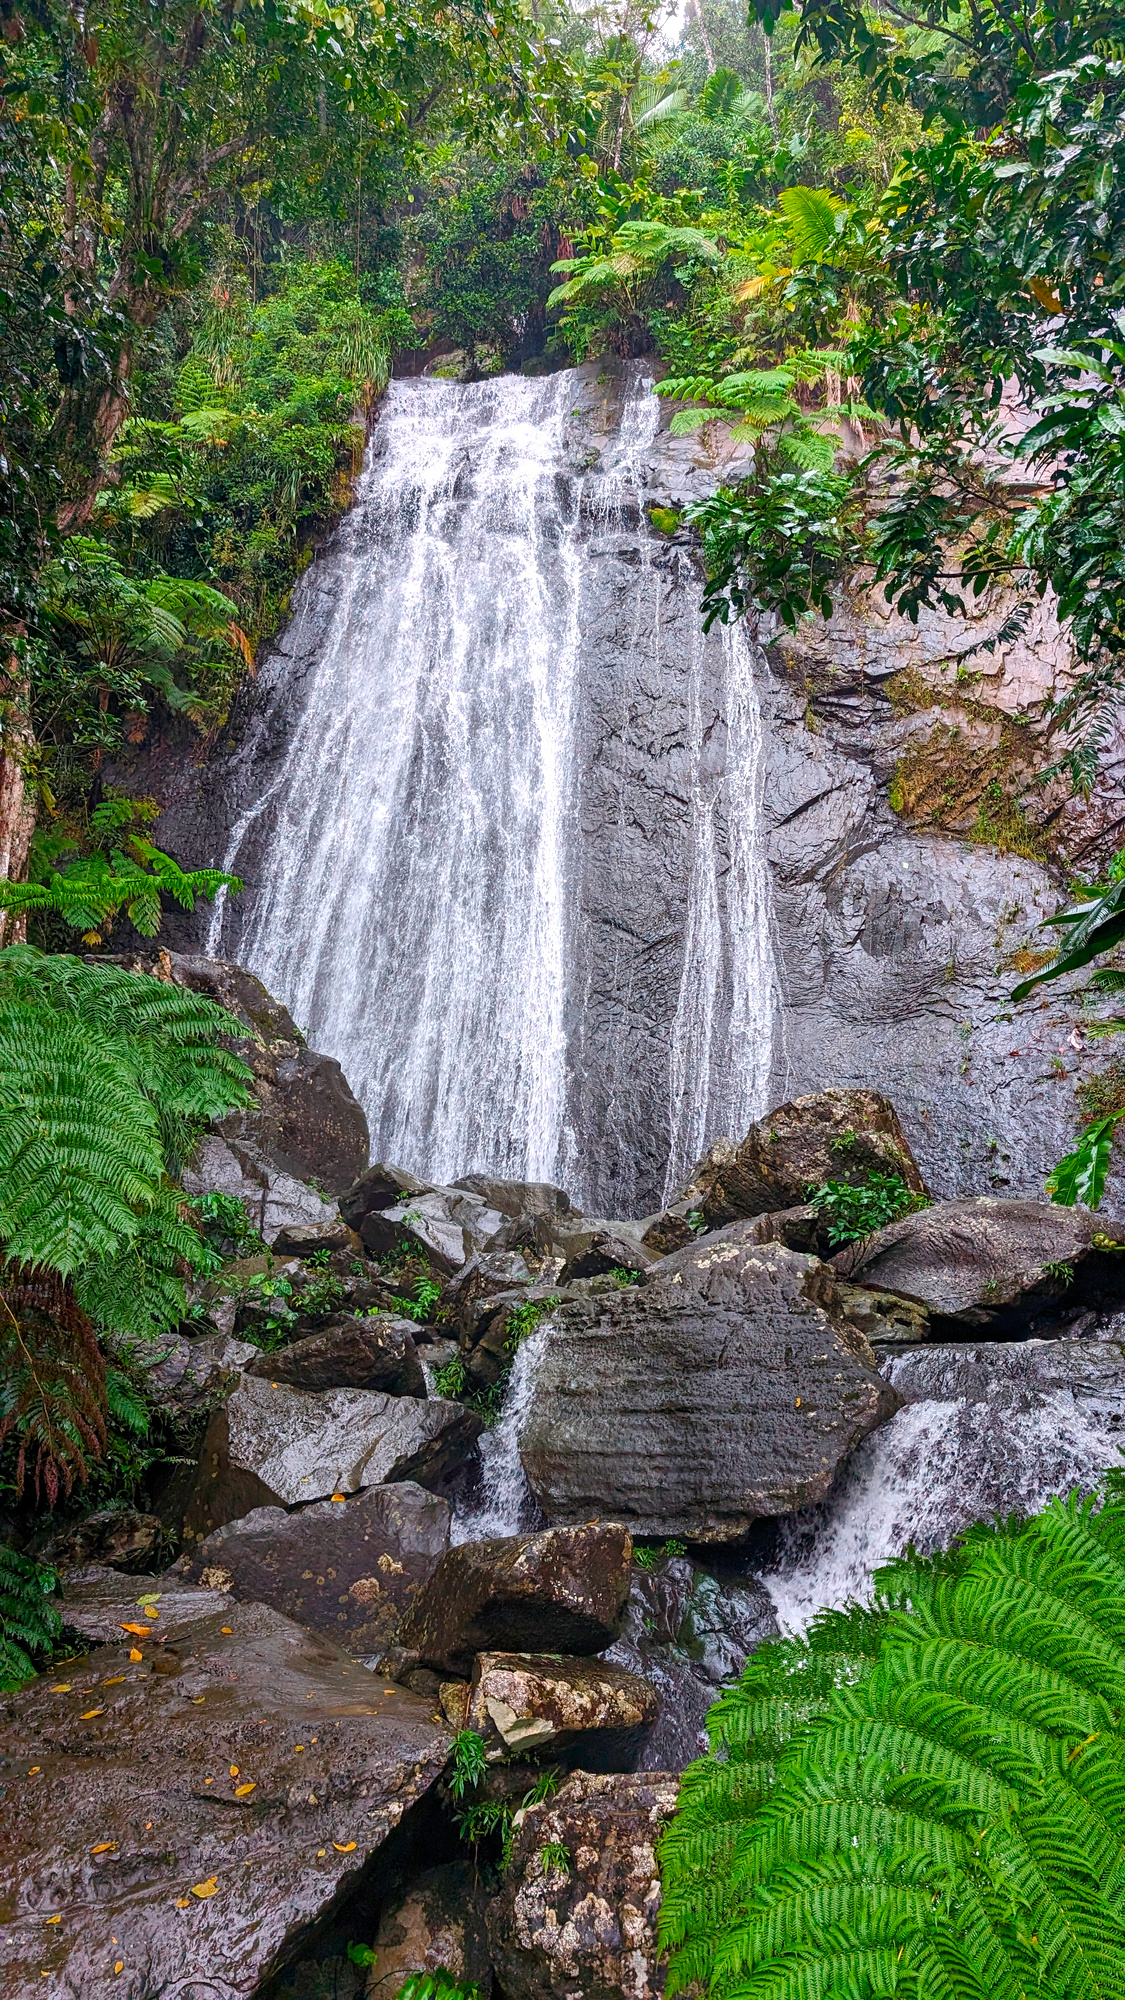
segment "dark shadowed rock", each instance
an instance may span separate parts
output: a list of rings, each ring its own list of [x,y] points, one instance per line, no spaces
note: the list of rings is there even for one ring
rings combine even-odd
[[[189,1340],[174,1332],[161,1337],[158,1362],[146,1371],[147,1395],[156,1407],[173,1417],[187,1414],[219,1401],[235,1383],[244,1367],[258,1358],[260,1350],[251,1343],[220,1332]]]
[[[387,1480],[410,1479],[428,1487],[440,1485],[465,1455],[482,1429],[481,1418],[459,1405],[438,1399],[424,1401],[353,1388],[310,1392],[245,1376],[234,1394],[210,1421],[185,1522],[185,1538],[195,1541],[260,1506],[292,1505],[355,1491]]]
[[[548,1183],[528,1183],[502,1180],[485,1175],[469,1175],[458,1180],[452,1185],[478,1195],[486,1205],[508,1219],[539,1215],[576,1218],[580,1213],[563,1190]]]
[[[426,1397],[425,1380],[416,1350],[412,1324],[408,1320],[380,1315],[351,1318],[297,1341],[273,1354],[259,1355],[246,1367],[246,1374],[309,1390],[349,1387],[384,1391],[395,1396]]]
[[[804,1204],[809,1186],[832,1180],[862,1180],[871,1174],[900,1175],[912,1192],[925,1194],[926,1189],[891,1102],[876,1091],[829,1089],[778,1107],[752,1127],[741,1144],[719,1139],[693,1171],[680,1203],[701,1214],[711,1230],[737,1219]]]
[[[348,1253],[355,1257],[362,1253],[362,1244],[358,1234],[339,1218],[330,1221],[288,1225],[273,1238],[273,1248],[278,1255],[302,1258],[312,1257],[323,1251]]]
[[[869,1343],[845,1318],[829,1267],[776,1244],[755,1244],[753,1224],[742,1223],[704,1239],[660,1262],[642,1286],[565,1306],[551,1320],[519,1451],[539,1507],[555,1522],[601,1515],[628,1522],[634,1532],[716,1542],[738,1540],[756,1519],[812,1504],[826,1494],[836,1469],[861,1438],[893,1412],[898,1400],[876,1371]]]
[[[369,1214],[400,1206],[416,1196],[431,1191],[431,1184],[421,1181],[406,1171],[379,1161],[367,1168],[339,1195],[338,1206],[339,1214],[344,1223],[357,1232]]]
[[[434,1782],[448,1755],[448,1732],[432,1723],[430,1707],[400,1689],[388,1698],[379,1683],[335,1647],[260,1605],[235,1605],[223,1614],[169,1633],[155,1658],[149,1643],[98,1652],[1,1699],[4,1781],[0,1789],[5,1937],[0,1995],[15,2000],[33,1992],[76,2000],[117,1993],[132,1999],[229,2000],[251,1995],[299,1946],[310,1926],[347,1895],[408,1807]]]
[[[163,1524],[159,1516],[129,1508],[110,1508],[98,1510],[56,1532],[39,1532],[26,1552],[58,1567],[96,1564],[120,1571],[151,1571],[164,1537]]]
[[[621,1225],[595,1223],[578,1230],[556,1231],[556,1245],[565,1260],[558,1282],[564,1285],[578,1279],[590,1278],[617,1270],[639,1273],[648,1267],[651,1259],[638,1237],[624,1231]]]
[[[229,1592],[240,1601],[261,1601],[359,1655],[379,1654],[394,1641],[402,1619],[449,1546],[450,1509],[447,1502],[408,1480],[372,1487],[344,1502],[323,1501],[291,1513],[279,1508],[261,1508],[216,1531],[179,1561],[176,1570],[195,1583]]]
[[[578,1744],[583,1768],[629,1768],[640,1746],[641,1733],[659,1715],[659,1697],[647,1680],[604,1660],[571,1658],[543,1654],[486,1652],[477,1656],[467,1711],[468,1725],[483,1735],[496,1754],[530,1755]]]
[[[627,1530],[615,1525],[593,1525],[463,1544],[448,1551],[402,1626],[401,1645],[416,1651],[425,1667],[467,1678],[475,1653],[498,1649],[553,1651],[582,1655],[600,1652],[617,1635],[628,1595],[632,1540]]]
[[[652,2000],[664,1990],[665,1969],[659,1958],[655,1931],[661,1896],[656,1849],[676,1804],[678,1780],[670,1774],[597,1775],[581,1772],[569,1779],[554,1798],[519,1814],[511,1860],[489,1910],[488,1925],[493,1961],[506,2000],[572,2000],[575,1994],[595,2000]],[[549,1845],[566,1847],[570,1871],[543,1867],[542,1851]]]
[[[1103,1250],[1106,1243],[1125,1243],[1123,1226],[1081,1208],[1068,1208],[1054,1203],[983,1196],[939,1204],[901,1219],[834,1258],[835,1266],[865,1287],[878,1287],[918,1302],[937,1319],[985,1327],[1014,1312],[1039,1311],[1061,1298],[1077,1275],[1081,1286],[1104,1287],[1120,1296],[1125,1287],[1116,1256]]]
[[[486,1930],[484,1897],[478,1873],[468,1861],[455,1861],[427,1871],[384,1908],[375,1940],[376,1960],[367,1977],[366,2000],[395,2000],[410,1973],[433,1973],[442,1968],[462,1985],[477,1985],[486,1997],[491,1990],[492,1970]]]
[[[233,1602],[223,1587],[202,1586],[176,1575],[127,1574],[93,1563],[64,1572],[62,1597],[58,1607],[67,1627],[80,1633],[90,1645],[123,1644],[125,1633],[131,1629],[133,1636],[127,1643],[137,1644],[147,1636],[155,1647],[167,1629],[226,1613]]]
[[[778,1634],[778,1621],[765,1586],[755,1576],[719,1577],[680,1557],[665,1558],[651,1571],[634,1570],[624,1627],[604,1658],[651,1683],[661,1700],[659,1718],[645,1734],[634,1768],[678,1772],[708,1748],[704,1721],[719,1692],[737,1680],[752,1649]]]
[[[518,1288],[532,1284],[532,1274],[522,1254],[517,1251],[498,1251],[488,1250],[473,1256],[442,1290],[442,1320],[473,1345],[483,1322],[494,1309],[494,1302],[499,1298],[517,1293]]]

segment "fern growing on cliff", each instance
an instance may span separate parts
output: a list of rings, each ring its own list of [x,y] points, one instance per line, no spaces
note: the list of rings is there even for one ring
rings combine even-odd
[[[53,1570],[30,1559],[10,1547],[0,1544],[0,1692],[10,1692],[35,1675],[37,1669],[32,1656],[50,1649],[61,1633],[61,1617],[49,1600],[58,1582]]]
[[[700,1982],[717,1999],[884,2000],[1121,2000],[1125,1979],[1125,1479],[1112,1474],[1104,1503],[1057,1501],[1028,1523],[972,1532],[951,1552],[930,1562],[910,1557],[878,1574],[872,1608],[822,1614],[805,1639],[761,1647],[710,1716],[711,1753],[686,1772],[678,1812],[663,1844],[662,1942],[673,1948],[670,1993]]]
[[[145,1338],[165,1328],[184,1312],[184,1277],[209,1257],[173,1177],[204,1123],[245,1100],[250,1073],[224,1042],[242,1034],[241,1025],[212,1001],[158,979],[14,946],[0,953],[0,1440],[17,1438],[16,1485],[21,1489],[28,1470],[51,1503],[105,1446],[105,1380],[93,1329]]]

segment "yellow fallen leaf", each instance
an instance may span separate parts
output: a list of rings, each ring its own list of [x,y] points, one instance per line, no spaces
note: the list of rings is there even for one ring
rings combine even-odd
[[[85,1712],[81,1715],[80,1719],[92,1719],[98,1716],[102,1715],[106,1712],[104,1707],[98,1707]]]
[[[295,1753],[304,1751],[305,1746],[301,1744],[294,1745],[294,1751]]]
[[[58,1924],[62,1922],[61,1913],[47,1917],[45,1921],[49,1924]]]
[[[91,1855],[98,1855],[105,1852],[113,1850],[118,1844],[114,1841],[110,1841],[93,1846],[91,1850]]]
[[[175,1907],[179,1909],[186,1909],[190,1907],[190,1902],[188,1898],[176,1899]]]
[[[237,1777],[240,1773],[240,1769],[237,1765],[231,1764],[229,1767],[229,1773],[231,1777]]]
[[[220,1629],[222,1635],[231,1635],[234,1628],[224,1627]]]
[[[205,1900],[215,1895],[218,1889],[218,1882],[216,1877],[211,1877],[204,1881],[192,1886],[191,1893],[201,1900]]]
[[[68,1683],[62,1683],[58,1684],[53,1684],[49,1689],[50,1692],[68,1692],[72,1691],[72,1684]]]
[[[143,1658],[143,1654],[138,1648],[131,1648],[128,1657],[131,1662],[140,1662]]]
[[[154,1622],[158,1620],[159,1616],[159,1612],[156,1605],[147,1603],[140,1606],[142,1616],[149,1620]]]
[[[107,1678],[103,1683],[104,1686],[119,1684],[125,1682],[126,1676],[122,1675]]]
[[[151,1628],[147,1625],[131,1622],[121,1621],[120,1629],[128,1633],[141,1637],[149,1636]]]
[[[326,1848],[322,1848],[317,1851],[317,1858],[325,1858],[327,1852]]]
[[[344,1502],[348,1496],[341,1492],[334,1492],[329,1498],[334,1502]]]
[[[333,1845],[338,1852],[345,1853],[349,1853],[355,1851],[357,1844],[354,1840],[344,1844],[333,1842]]]
[[[124,1961],[119,1960],[114,1963],[114,1971],[115,1975],[120,1973],[124,1968]]]
[[[256,1788],[256,1781],[251,1781],[236,1787],[235,1794],[236,1797],[242,1797],[246,1796]]]
[[[206,1697],[202,1696],[190,1698],[195,1705],[202,1705]]]
[[[29,1776],[38,1774],[41,1770],[40,1766],[37,1765],[29,1768],[28,1775]]]

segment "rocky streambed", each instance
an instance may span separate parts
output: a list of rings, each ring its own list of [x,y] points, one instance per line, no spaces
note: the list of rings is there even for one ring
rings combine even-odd
[[[830,1179],[896,1173],[921,1204],[928,1192],[892,1105],[872,1090],[827,1091],[777,1107],[741,1138],[715,1144],[665,1209],[640,1219],[581,1215],[562,1188],[472,1175],[440,1186],[368,1157],[367,1125],[337,1065],[307,1049],[285,1011],[240,968],[165,953],[136,967],[211,990],[241,1016],[257,1100],[203,1141],[192,1185],[243,1199],[269,1251],[230,1260],[165,1347],[150,1384],[180,1459],[143,1510],[106,1512],[69,1525],[47,1549],[61,1570],[73,1656],[2,1703],[5,1946],[0,2000],[99,1995],[393,2000],[410,1970],[442,1966],[500,2000],[645,2000],[660,1992],[658,1843],[711,1702],[761,1641],[863,1591],[873,1568],[905,1547],[936,1548],[971,1521],[1096,1485],[1125,1438],[1125,1229],[1109,1217],[991,1193],[933,1203],[838,1251],[807,1190]]]

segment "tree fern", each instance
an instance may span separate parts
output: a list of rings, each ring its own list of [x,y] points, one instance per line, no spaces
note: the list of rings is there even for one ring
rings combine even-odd
[[[805,1639],[761,1648],[709,1719],[712,1753],[686,1772],[679,1811],[663,1843],[662,1940],[674,1948],[670,1992],[701,1982],[723,2000],[914,1997],[922,2000],[1119,2000],[1125,1988],[1125,1480],[1111,1474],[1104,1503],[1057,1501],[1029,1523],[973,1530],[947,1555],[928,1561],[910,1557],[878,1574],[871,1609],[822,1615]]]
[[[49,1600],[57,1585],[55,1572],[0,1543],[0,1692],[10,1692],[35,1675],[37,1668],[31,1656],[51,1649],[61,1632],[61,1617]]]

